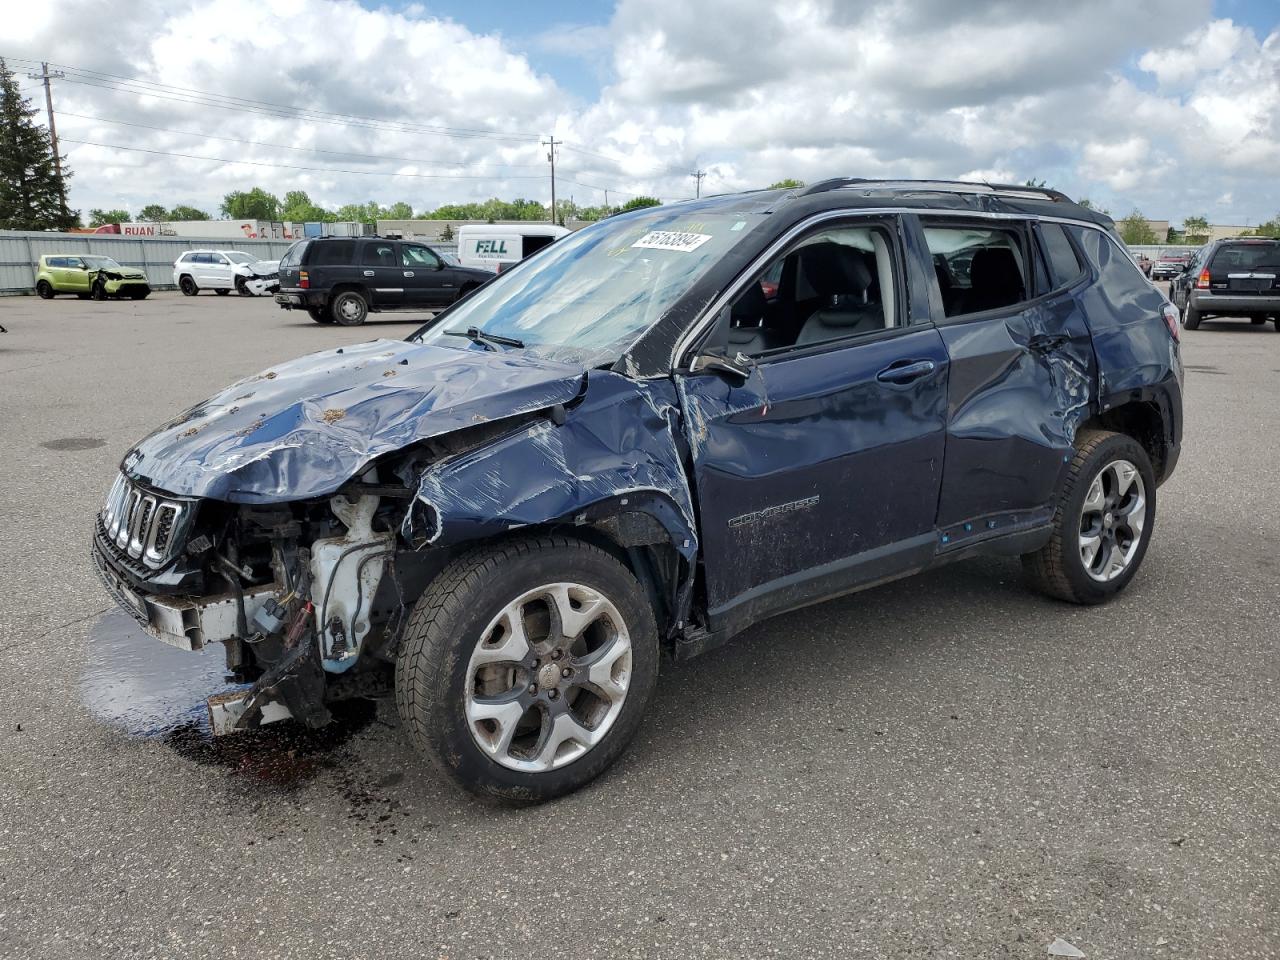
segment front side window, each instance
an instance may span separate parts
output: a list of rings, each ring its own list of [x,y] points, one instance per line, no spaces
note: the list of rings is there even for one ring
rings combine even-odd
[[[409,244],[401,244],[402,256],[402,265],[406,267],[421,267],[431,269],[437,269],[440,265],[440,261],[433,252],[424,246]]]
[[[660,320],[707,270],[750,235],[766,218],[756,213],[688,211],[678,206],[664,206],[599,222],[562,239],[479,288],[474,294],[411,337],[421,342],[466,349],[485,349],[449,332],[475,328],[482,333],[521,341],[528,351],[553,359],[593,366],[614,362],[638,337]]]
[[[795,244],[757,275],[736,298],[729,309],[728,352],[757,356],[791,347],[803,347],[881,331],[896,325],[896,286],[892,241],[889,232],[880,226],[845,226],[820,230]]]
[[[971,226],[924,226],[924,233],[932,258],[946,317],[962,316],[1015,306],[1028,298],[1029,283],[1025,256],[1020,234],[1014,230],[975,224]]]

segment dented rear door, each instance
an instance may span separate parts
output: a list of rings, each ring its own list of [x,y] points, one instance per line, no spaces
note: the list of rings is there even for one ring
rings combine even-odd
[[[1024,290],[1007,306],[966,312],[964,284],[973,278],[964,271],[976,263],[963,252],[935,253],[935,321],[946,345],[950,366],[945,464],[937,514],[941,549],[963,547],[964,542],[1042,525],[1050,515],[1062,473],[1071,456],[1077,427],[1090,415],[1090,404],[1096,392],[1096,365],[1090,332],[1079,298],[1089,279],[1082,266],[1073,280],[1052,277],[1031,223],[985,218],[944,218],[918,220],[927,234],[953,227],[1006,231],[1016,243]],[[970,304],[985,308],[979,297]]]

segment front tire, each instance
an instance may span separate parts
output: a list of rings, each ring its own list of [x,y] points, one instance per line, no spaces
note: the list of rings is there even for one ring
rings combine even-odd
[[[338,324],[347,326],[364,324],[368,314],[368,303],[361,294],[355,291],[348,290],[340,293],[333,299],[330,306],[332,317]]]
[[[235,279],[235,288],[238,295],[242,297],[249,297],[254,295],[247,289],[247,282],[245,278],[241,276],[237,276]]]
[[[1022,556],[1024,570],[1033,587],[1051,596],[1079,604],[1099,604],[1120,592],[1132,580],[1143,560],[1154,526],[1156,503],[1156,480],[1146,449],[1129,436],[1108,431],[1086,430],[1077,435],[1075,454],[1068,467],[1053,518],[1053,531],[1050,541],[1038,551]]]
[[[636,732],[655,687],[658,667],[658,640],[652,605],[631,572],[607,551],[565,537],[541,537],[478,549],[457,559],[434,580],[416,604],[399,652],[396,673],[397,706],[405,728],[416,749],[467,791],[513,803],[537,803],[565,794],[587,784],[615,761]]]
[[[91,290],[91,296],[94,301],[105,301],[107,298],[106,286],[105,282],[100,278],[94,281]]]
[[[50,283],[44,280],[39,280],[36,285],[36,291],[39,297],[46,300],[53,299],[54,295],[54,291]]]
[[[188,275],[185,275],[180,278],[179,287],[184,296],[192,297],[198,295],[199,289],[193,278]]]

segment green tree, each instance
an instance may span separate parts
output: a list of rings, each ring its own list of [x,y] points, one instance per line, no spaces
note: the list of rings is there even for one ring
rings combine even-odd
[[[1042,179],[1029,178],[1024,181],[1023,185],[1027,187],[1039,189],[1049,189],[1046,181]]]
[[[662,201],[654,197],[644,196],[640,196],[633,198],[622,205],[621,212],[627,212],[633,210],[662,205]]]
[[[210,219],[210,215],[200,209],[185,205],[177,205],[169,211],[170,215],[169,219],[176,221],[206,221]]]
[[[163,206],[159,204],[149,204],[141,209],[139,213],[139,219],[142,221],[157,223],[171,219],[169,211]]]
[[[1206,216],[1185,217],[1182,228],[1187,244],[1202,244],[1208,242],[1210,230],[1209,222]]]
[[[33,120],[37,112],[28,99],[22,96],[13,74],[0,58],[0,228],[24,230],[65,230],[79,223],[79,212],[68,210],[65,183],[71,174],[63,163],[61,181],[56,172],[54,156],[47,131]]]
[[[132,221],[132,216],[127,210],[121,209],[106,210],[95,208],[90,210],[88,227],[96,227],[108,224],[116,224]]]
[[[1245,231],[1244,235],[1253,235],[1270,237],[1280,239],[1280,214],[1278,214],[1270,220],[1259,224],[1257,228]]]
[[[282,205],[281,219],[296,222],[330,222],[337,219],[333,213],[315,204],[306,192],[301,190],[294,190],[286,193]]]
[[[341,221],[350,221],[366,223],[372,223],[379,219],[385,219],[384,215],[385,211],[375,202],[371,200],[363,204],[353,203],[342,206],[336,212],[336,220]]]
[[[804,187],[806,185],[804,181],[792,178],[785,178],[770,185],[767,189],[795,189]]]
[[[1117,223],[1122,240],[1127,244],[1132,245],[1153,244],[1157,242],[1155,234],[1142,213],[1137,209]]]
[[[281,204],[277,197],[259,187],[255,187],[247,191],[234,191],[225,195],[220,208],[222,213],[229,218],[236,219],[280,220]]]
[[[414,214],[411,205],[404,201],[400,201],[393,204],[384,211],[385,215],[382,219],[405,220],[409,220],[414,218]]]

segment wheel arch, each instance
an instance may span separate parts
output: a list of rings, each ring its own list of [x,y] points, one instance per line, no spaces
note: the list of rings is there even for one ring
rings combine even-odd
[[[1162,483],[1172,471],[1177,459],[1177,449],[1180,438],[1180,424],[1176,423],[1170,401],[1164,392],[1153,389],[1135,392],[1137,396],[1128,396],[1113,404],[1109,404],[1081,424],[1079,430],[1096,429],[1110,430],[1131,437],[1143,447],[1151,461],[1157,484]]]

